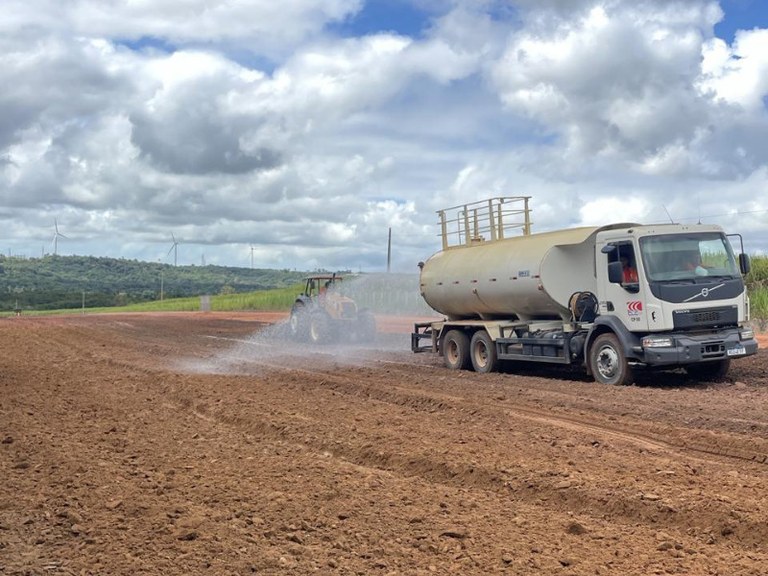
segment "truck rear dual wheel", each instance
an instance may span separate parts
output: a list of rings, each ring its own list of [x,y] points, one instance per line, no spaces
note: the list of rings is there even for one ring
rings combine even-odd
[[[495,345],[488,333],[484,330],[480,330],[474,333],[471,340],[467,334],[460,330],[449,330],[443,338],[442,348],[445,364],[449,368],[455,370],[467,369],[471,366],[476,372],[483,373],[493,372],[497,369],[498,363]]]
[[[605,333],[596,337],[590,349],[589,356],[590,368],[593,376],[598,383],[613,385],[630,385],[633,381],[633,374],[620,342],[616,335],[612,333]]]
[[[468,368],[470,361],[470,352],[469,354],[470,344],[469,337],[463,332],[459,330],[449,330],[442,339],[442,350],[446,367],[453,370],[462,370]]]
[[[479,330],[473,334],[470,344],[470,356],[472,365],[475,371],[479,373],[488,373],[496,371],[498,364],[496,349],[495,344],[486,330]]]

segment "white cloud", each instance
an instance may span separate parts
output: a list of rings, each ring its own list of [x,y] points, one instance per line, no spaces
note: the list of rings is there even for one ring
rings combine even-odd
[[[602,225],[611,222],[646,222],[650,211],[648,203],[643,198],[628,198],[621,196],[609,196],[585,202],[586,203],[579,209],[581,224],[588,226]]]
[[[14,30],[24,23],[95,37],[114,38],[133,41],[150,37],[173,45],[210,44],[228,45],[274,56],[286,53],[310,38],[314,38],[321,34],[326,24],[343,20],[354,15],[362,7],[362,0],[283,0],[276,2],[257,0],[222,0],[215,2],[204,0],[165,0],[161,2],[146,0],[78,0],[61,4],[58,0],[7,0],[5,9],[13,16],[6,26],[13,25]]]
[[[696,127],[707,121],[707,104],[693,89],[693,82],[698,77],[704,24],[708,22],[706,5],[702,3],[699,10],[677,3],[665,9],[646,3],[630,8],[628,3],[611,2],[605,5],[595,4],[572,20],[558,20],[543,30],[539,21],[528,30],[513,35],[503,57],[494,68],[494,78],[502,99],[509,108],[529,115],[563,136],[567,159],[579,165],[587,158],[602,157],[609,163],[657,155],[657,151],[679,142],[689,142],[695,134]]]
[[[760,239],[767,165],[768,30],[739,31],[732,45],[713,37],[713,27],[724,15],[716,1],[619,0],[411,1],[429,15],[418,38],[392,32],[354,33],[354,17],[364,9],[364,0],[202,1],[7,0],[0,26],[0,107],[0,191],[5,245],[12,251],[35,256],[50,241],[54,216],[69,233],[60,253],[89,253],[155,260],[166,256],[171,232],[181,239],[179,263],[198,262],[203,251],[208,262],[250,264],[251,244],[261,267],[383,269],[382,249],[390,227],[396,240],[395,265],[409,271],[438,247],[435,210],[496,195],[532,195],[534,231],[618,219],[666,220],[665,207],[678,219],[714,214],[728,225]],[[340,22],[348,22],[343,36],[334,32]]]
[[[710,40],[703,48],[702,78],[699,83],[700,89],[705,93],[710,91],[719,99],[727,103],[740,106],[746,113],[762,113],[765,107],[764,99],[768,94],[768,29],[757,29],[755,30],[738,32],[733,46],[729,47],[723,40],[716,38]]]

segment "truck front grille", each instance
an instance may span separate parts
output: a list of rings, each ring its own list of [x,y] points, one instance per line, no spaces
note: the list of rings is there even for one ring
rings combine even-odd
[[[674,329],[685,329],[709,327],[734,326],[738,324],[738,310],[736,306],[725,307],[697,310],[685,310],[673,312]]]
[[[720,311],[704,311],[706,312],[691,313],[691,320],[696,324],[707,324],[716,323],[720,322],[722,315]]]

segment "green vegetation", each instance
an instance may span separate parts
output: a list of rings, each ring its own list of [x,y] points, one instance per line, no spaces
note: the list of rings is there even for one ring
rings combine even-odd
[[[285,311],[289,310],[297,295],[303,289],[303,284],[297,284],[291,287],[241,294],[227,294],[210,296],[210,311],[236,311],[251,310],[274,311]],[[118,307],[89,308],[88,312],[166,312],[201,311],[201,297],[188,297],[163,300]]]
[[[341,289],[342,293],[354,299],[359,306],[368,308],[378,313],[427,315],[435,314],[424,302],[418,292],[418,276],[398,274],[373,274],[367,275],[345,276]],[[298,294],[304,289],[304,283],[300,282],[289,287],[241,294],[224,294],[210,296],[210,311],[241,311],[248,310],[289,311]],[[148,312],[199,311],[201,307],[200,296],[142,303],[119,307],[95,308],[88,308],[88,312]]]
[[[296,296],[303,290],[305,277],[310,273],[285,270],[255,269],[213,266],[178,266],[129,260],[72,256],[47,256],[38,260],[0,256],[0,315],[11,315],[17,311],[28,314],[74,311],[107,312],[201,311],[201,296],[207,295],[210,311],[268,310],[289,310]],[[417,274],[355,275],[345,271],[344,291],[362,306],[378,312],[410,314],[432,314],[419,295]]]
[[[746,276],[746,281],[750,296],[751,317],[757,321],[758,327],[762,329],[766,329],[768,322],[768,256],[755,256],[751,258],[751,272]]]
[[[125,306],[162,300],[209,295],[236,295],[293,286],[299,283],[306,273],[286,270],[255,269],[214,266],[175,266],[130,260],[73,256],[49,256],[31,259],[0,256],[0,311],[74,309],[83,307],[83,300],[86,308]]]

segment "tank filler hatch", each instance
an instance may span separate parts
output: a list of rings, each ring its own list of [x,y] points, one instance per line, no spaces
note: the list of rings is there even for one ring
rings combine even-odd
[[[467,246],[484,242],[491,242],[510,237],[514,231],[521,230],[524,236],[531,235],[531,225],[529,203],[530,196],[517,196],[515,197],[497,197],[444,209],[438,211],[443,251],[452,247]]]

